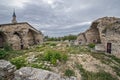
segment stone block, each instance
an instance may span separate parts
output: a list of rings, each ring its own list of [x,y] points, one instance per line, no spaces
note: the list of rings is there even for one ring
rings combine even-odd
[[[14,76],[14,72],[16,69],[17,68],[8,61],[2,60],[0,60],[0,80],[12,80]]]

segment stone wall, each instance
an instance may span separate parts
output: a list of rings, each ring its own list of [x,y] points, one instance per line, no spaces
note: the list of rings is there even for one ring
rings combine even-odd
[[[103,49],[104,47],[106,52],[107,50],[107,43],[111,43],[112,45],[112,49],[111,47],[112,53],[112,54],[118,57],[120,56],[120,18],[110,17],[102,17],[104,18],[100,18],[96,20],[93,22],[88,30],[84,32],[86,39],[86,44],[93,43],[100,44],[100,42],[103,46]],[[84,37],[80,37],[82,36],[80,34],[77,39],[77,41],[78,43],[80,39]]]
[[[83,33],[82,32],[79,36],[78,34],[77,40],[78,42],[81,41],[81,43],[87,44],[92,43],[101,43],[99,30],[96,26],[99,24],[97,22],[93,22],[89,29]],[[83,36],[83,34],[84,34],[84,35]]]
[[[37,44],[39,44],[43,42],[43,34],[35,29],[30,25],[27,23],[18,23],[14,24],[7,24],[1,25],[0,30],[1,31],[0,34],[1,34],[5,35],[3,36],[5,40],[5,42],[10,44],[11,45],[13,49],[17,50],[27,48],[32,45]]]
[[[120,57],[120,24],[116,23],[112,24],[109,28],[108,26],[106,29],[105,35],[106,33],[105,37],[106,37],[105,43],[108,44],[106,43],[111,43],[112,45],[112,53],[118,57]],[[106,46],[106,45],[105,44],[105,46]]]
[[[100,43],[100,38],[99,34],[98,29],[90,29],[86,31],[85,34],[87,41],[88,45],[90,43]]]
[[[85,34],[84,33],[80,33],[78,37],[77,36],[77,40],[76,44],[79,45],[85,45],[87,40],[86,39]]]

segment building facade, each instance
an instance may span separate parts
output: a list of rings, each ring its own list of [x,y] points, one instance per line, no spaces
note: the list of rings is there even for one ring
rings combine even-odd
[[[39,31],[30,25],[29,23],[25,22],[18,23],[16,19],[16,15],[14,11],[13,16],[12,23],[4,24],[0,24],[0,48],[3,48],[5,44],[9,44],[14,50],[18,50],[28,48],[30,46],[37,44],[39,44],[43,42],[43,34]]]

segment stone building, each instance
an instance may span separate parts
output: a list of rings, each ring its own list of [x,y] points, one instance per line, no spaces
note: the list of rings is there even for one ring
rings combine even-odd
[[[85,45],[91,43],[99,44],[103,45],[102,48],[104,48],[105,51],[109,53],[112,53],[118,56],[120,56],[120,18],[112,17],[102,17],[104,18],[100,18],[94,21],[91,25],[89,29],[83,33],[78,35],[77,40],[78,44],[82,44],[81,43]],[[83,36],[84,33],[84,38]]]
[[[77,38],[77,43],[75,44],[79,44],[82,45],[86,44],[87,40],[84,33],[80,33]]]
[[[12,23],[4,24],[0,24],[0,48],[2,48],[5,44],[9,44],[13,49],[18,50],[28,48],[28,47],[33,45],[42,43],[43,41],[43,34],[39,31],[33,27],[28,23],[26,22],[22,22],[18,23],[16,19],[16,15],[14,11],[13,16]]]

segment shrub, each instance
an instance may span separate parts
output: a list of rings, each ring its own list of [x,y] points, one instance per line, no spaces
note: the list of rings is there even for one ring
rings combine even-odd
[[[63,54],[61,58],[62,61],[66,62],[68,59],[68,55],[64,54]]]
[[[20,67],[25,67],[27,64],[27,62],[24,57],[15,57],[17,58],[13,58],[11,61],[12,64],[16,65],[17,69],[22,68]]]
[[[75,74],[73,70],[68,69],[66,70],[65,71],[65,76],[71,77],[69,76],[75,76]]]
[[[43,60],[48,61],[52,62],[51,63],[51,64],[56,65],[57,64],[57,60],[62,61],[67,61],[67,55],[63,54],[58,51],[50,50],[48,50],[48,52],[47,50],[43,56]]]
[[[59,61],[61,59],[61,55],[60,52],[51,50],[50,50],[46,52],[44,56],[44,60],[49,61],[53,64],[56,65],[58,59]]]
[[[11,44],[5,43],[4,46],[4,50],[7,51],[11,51],[12,49],[13,48],[9,45]]]
[[[56,46],[56,43],[49,43],[50,46]]]
[[[53,65],[56,65],[57,63],[57,58],[53,57],[52,57],[50,61]]]
[[[7,55],[7,52],[4,50],[0,50],[0,59],[4,59]]]
[[[52,57],[53,56],[51,51],[46,51],[44,55],[43,54],[43,59],[46,61],[50,61]]]
[[[93,43],[91,43],[89,44],[88,45],[89,48],[94,48],[95,46],[95,44]]]

